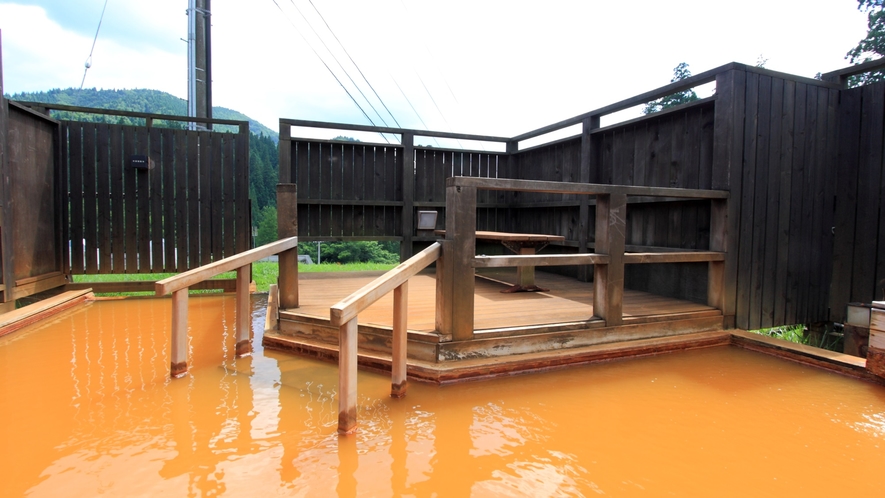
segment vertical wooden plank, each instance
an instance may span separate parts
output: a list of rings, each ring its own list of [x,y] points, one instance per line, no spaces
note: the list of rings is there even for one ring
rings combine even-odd
[[[83,148],[84,144],[83,131],[84,124],[79,122],[69,122],[69,154],[70,188],[69,192],[70,214],[70,246],[71,272],[75,275],[85,274],[84,251],[84,230],[83,226],[84,214],[83,199],[84,195],[83,184]]]
[[[806,247],[800,252],[798,292],[796,299],[798,304],[797,309],[797,320],[801,323],[808,323],[810,309],[809,304],[815,277],[811,273],[817,273],[817,269],[813,267],[816,247],[814,240],[815,228],[814,224],[815,202],[822,201],[815,193],[816,175],[818,167],[818,154],[822,153],[819,142],[818,129],[818,88],[809,84],[806,96],[805,173],[802,189],[807,201],[803,203],[800,227],[800,236]]]
[[[400,398],[406,396],[407,386],[407,336],[408,314],[408,280],[393,290],[393,320],[392,343],[392,354],[391,397]]]
[[[187,227],[188,242],[187,255],[187,269],[200,267],[202,259],[200,253],[200,164],[200,134],[193,130],[188,130],[187,157],[187,214],[188,218]]]
[[[278,183],[292,183],[297,177],[295,170],[295,165],[292,160],[294,156],[292,152],[294,144],[291,139],[291,126],[280,121],[279,128],[278,157]],[[238,155],[244,152],[238,149]]]
[[[772,78],[762,74],[759,79],[758,94],[758,105],[756,109],[757,129],[754,154],[755,154],[754,205],[752,224],[754,236],[750,256],[752,261],[750,265],[750,291],[748,307],[749,317],[748,325],[750,329],[758,329],[762,327],[762,291],[764,275],[764,254],[766,242],[767,201],[768,193],[766,186],[769,176],[769,147],[771,123],[770,109],[771,105],[771,88]]]
[[[814,208],[810,233],[812,242],[811,262],[808,273],[811,281],[807,302],[807,323],[825,322],[829,319],[826,306],[831,260],[833,198],[834,191],[829,187],[834,179],[828,171],[829,149],[829,141],[836,139],[829,136],[830,107],[829,102],[830,90],[820,86],[816,91],[816,108],[817,112],[815,134],[816,140],[815,144],[814,181],[812,188],[814,203]],[[874,267],[870,274],[875,277]],[[878,206],[874,204],[874,209],[878,212]],[[883,147],[880,139],[879,148]]]
[[[606,265],[595,265],[594,278],[594,295],[593,300],[594,314],[605,320],[607,326],[615,326],[623,323],[624,261],[626,213],[626,194],[613,194],[611,195],[597,195],[596,200],[596,225],[595,236],[596,242],[595,253],[610,255],[610,262]]]
[[[236,356],[241,357],[250,355],[252,351],[251,336],[251,311],[250,295],[251,265],[246,265],[237,269],[236,286],[236,336],[237,340],[235,348]]]
[[[164,232],[164,209],[167,205],[164,199],[164,177],[167,167],[163,161],[163,130],[152,126],[149,130],[150,157],[154,162],[154,168],[148,172],[149,182],[150,227],[149,236],[151,250],[150,255],[150,267],[152,272],[164,272],[168,266],[164,260],[164,245],[169,238]]]
[[[711,222],[710,251],[725,251],[727,247],[727,217],[728,209],[726,200],[710,200]],[[725,261],[708,262],[708,297],[707,304],[720,310],[724,310],[725,300]]]
[[[224,145],[223,144],[224,134],[217,132],[210,132],[211,139],[212,159],[209,166],[210,188],[210,200],[209,211],[211,223],[211,241],[212,261],[223,259],[223,215],[224,211],[223,182]]]
[[[162,186],[161,209],[163,217],[162,223],[164,237],[163,241],[164,255],[164,272],[174,272],[177,268],[177,263],[175,257],[177,242],[175,225],[178,215],[177,210],[178,202],[175,182],[176,178],[175,149],[179,135],[175,130],[167,129],[162,131]]]
[[[235,200],[236,204],[235,215],[236,244],[234,249],[238,253],[248,250],[252,246],[251,229],[251,203],[249,195],[249,148],[250,133],[248,125],[241,125],[235,143]]]
[[[453,272],[454,265],[448,263],[453,257],[451,241],[443,240],[439,242],[441,246],[440,255],[436,262],[436,272],[435,277],[436,281],[435,296],[435,331],[442,336],[447,336],[450,340],[452,336],[452,320],[454,311],[452,304],[454,275]]]
[[[400,262],[405,261],[413,255],[412,239],[415,228],[414,217],[415,186],[414,135],[410,133],[403,133],[402,138],[402,199],[403,205],[401,209],[402,233],[403,238],[400,249]]]
[[[820,266],[818,270],[820,281],[817,309],[824,321],[832,321],[832,317],[829,302],[832,270],[835,223],[836,193],[835,185],[837,180],[839,164],[838,149],[838,110],[840,95],[840,91],[833,89],[826,89],[826,108],[826,142],[825,153],[822,158],[822,169],[821,176],[823,183],[823,191],[822,220],[818,227],[821,234],[821,253],[819,258]],[[880,238],[879,249],[884,248],[882,244],[885,240]],[[883,223],[884,215],[880,214],[880,223]],[[881,264],[883,258],[877,255]],[[885,176],[881,180],[885,185]],[[885,278],[885,272],[883,272],[881,278]],[[880,193],[880,202],[883,197]],[[884,188],[879,192],[885,192]],[[881,279],[877,276],[877,282]],[[880,213],[885,212],[880,209]]]
[[[446,198],[446,240],[451,242],[451,258],[446,261],[446,265],[451,264],[453,277],[451,303],[453,311],[452,316],[452,328],[453,340],[471,340],[474,336],[474,300],[475,274],[472,263],[475,256],[476,206],[476,189],[472,187],[452,187],[447,187]]]
[[[138,273],[137,219],[137,197],[136,176],[138,172],[132,169],[129,163],[129,159],[132,155],[137,153],[137,140],[135,127],[129,126],[123,126],[123,151],[121,159],[121,164],[123,180],[124,226],[125,252],[125,273]]]
[[[785,323],[792,324],[800,323],[797,315],[799,289],[803,271],[801,264],[802,253],[806,250],[807,240],[802,238],[803,210],[803,205],[809,202],[804,188],[806,172],[806,114],[808,85],[804,83],[797,83],[795,103],[796,109],[794,121],[793,146],[793,161],[791,171],[791,195],[789,231],[788,235],[790,242],[788,253],[788,261],[785,314],[784,319]]]
[[[2,229],[10,222],[12,208],[11,193],[11,185],[9,165],[9,153],[7,144],[9,111],[7,101],[4,97],[5,89],[3,79],[2,40],[0,40],[0,283],[11,283],[15,280],[12,248],[13,240],[11,231]],[[4,291],[0,300],[0,313],[15,310],[15,302],[11,292]],[[66,137],[70,134],[70,125],[66,123],[61,126],[61,144],[67,145]],[[69,214],[64,206],[68,204],[66,197],[63,202],[62,213]],[[70,260],[69,251],[63,245],[63,249],[66,259]],[[67,218],[63,218],[65,227],[70,225]],[[67,170],[67,165],[62,164],[62,171]],[[67,178],[66,174],[62,176],[63,180]],[[65,267],[70,269],[70,263]],[[65,239],[70,240],[70,235]],[[67,187],[68,183],[62,183]],[[63,191],[67,194],[67,188]],[[63,244],[67,243],[63,238]]]
[[[96,127],[94,123],[83,123],[83,215],[85,269],[85,273],[92,275],[98,273],[97,264],[97,221],[98,215],[96,189]]]
[[[742,181],[740,225],[738,257],[739,268],[738,273],[739,277],[736,310],[737,327],[746,330],[750,329],[752,278],[754,223],[755,219],[754,207],[756,184],[756,156],[759,89],[759,75],[754,73],[746,73],[746,115],[744,123],[744,141],[743,152],[744,164],[742,174]]]
[[[598,152],[598,140],[594,140],[591,134],[593,130],[599,128],[600,124],[599,116],[592,116],[583,120],[582,127],[579,174],[579,182],[584,183],[591,183],[591,172],[594,168],[594,160]],[[580,198],[577,235],[579,253],[588,253],[589,227],[590,223],[589,196],[583,195]],[[590,267],[584,266],[578,270],[578,279],[585,282],[590,279]]]
[[[838,197],[834,220],[835,231],[830,301],[831,319],[840,323],[846,321],[846,307],[850,300],[852,285],[853,251],[856,229],[855,224],[857,213],[858,177],[859,155],[861,136],[861,102],[862,88],[841,90],[838,119],[839,141],[839,168],[840,174],[836,175],[836,189]]]
[[[356,317],[339,327],[339,375],[338,398],[339,415],[338,420],[338,434],[353,434],[357,428],[357,361],[358,323]]]
[[[213,171],[215,156],[213,148],[211,132],[197,132],[199,136],[199,220],[198,231],[193,234],[199,237],[200,265],[205,265],[211,263],[213,259],[212,248],[212,236],[213,186],[212,177],[215,176]]]
[[[136,178],[137,214],[138,272],[147,273],[151,272],[150,254],[150,178],[149,171],[143,170],[137,170],[133,172]],[[148,131],[146,127],[137,127],[137,143],[136,154],[146,155],[150,153],[148,138]]]
[[[793,140],[796,108],[795,104],[796,90],[795,82],[788,80],[784,82],[783,99],[783,109],[781,114],[780,165],[779,191],[778,195],[779,201],[777,217],[775,277],[775,286],[772,298],[774,305],[773,323],[777,326],[786,325],[787,289],[789,254],[789,245],[797,243],[789,239],[789,227],[792,196]]]
[[[99,252],[98,257],[98,273],[105,274],[112,273],[112,241],[111,228],[112,220],[111,197],[111,185],[110,180],[112,164],[109,146],[110,136],[110,127],[106,124],[98,124],[97,128],[96,141],[96,154],[97,164],[96,168],[98,213],[97,240]]]
[[[188,305],[188,289],[184,288],[172,293],[172,310],[171,343],[170,355],[171,357],[170,374],[172,378],[180,378],[186,376],[188,367],[187,364],[188,342],[187,329]]]
[[[762,254],[762,265],[763,269],[760,310],[760,327],[773,327],[775,302],[779,299],[775,291],[776,285],[778,247],[785,242],[779,236],[781,179],[784,169],[789,169],[791,165],[783,162],[781,145],[784,95],[784,80],[780,78],[771,78],[770,103],[768,119],[769,123],[768,160],[766,188],[767,205],[764,226],[765,245]]]
[[[237,253],[237,226],[235,214],[237,210],[235,188],[238,181],[236,166],[236,156],[234,152],[234,144],[236,140],[236,135],[224,134],[223,157],[221,162],[223,190],[222,194],[223,210],[222,232],[223,248],[223,257],[229,257]]]
[[[189,268],[190,243],[188,226],[190,209],[189,201],[190,191],[190,172],[192,165],[190,158],[190,148],[191,132],[184,130],[175,130],[175,180],[176,200],[175,213],[176,235],[176,272],[183,272]]]
[[[110,130],[111,180],[111,203],[112,217],[111,221],[113,272],[118,274],[125,273],[126,254],[125,249],[126,232],[125,227],[125,215],[126,211],[125,198],[125,163],[123,159],[124,149],[124,126],[111,125]]]

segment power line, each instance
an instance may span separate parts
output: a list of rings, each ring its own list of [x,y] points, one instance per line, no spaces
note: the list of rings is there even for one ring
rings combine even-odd
[[[351,56],[344,46],[315,5],[312,0],[308,0],[311,5],[344,52],[365,81],[369,86],[372,91],[381,103],[384,108],[391,117],[398,127],[403,128],[386,105],[383,100],[357,64]]]
[[[320,36],[306,17],[297,6],[294,2],[294,0],[289,1],[304,20],[317,38],[345,74],[350,81],[386,127],[389,127],[388,123],[384,119],[375,107],[363,92],[358,84],[354,80],[325,42]]]
[[[420,114],[414,106],[411,101],[407,96],[398,83],[395,78],[391,74],[391,78],[394,82],[397,87],[424,127],[424,129],[429,130],[429,128],[424,121]],[[436,142],[437,146],[441,146],[438,141],[434,136],[434,141]]]
[[[86,60],[83,78],[82,78],[80,87],[78,90],[76,104],[74,105],[79,105],[80,92],[81,92],[85,82],[85,78],[87,73],[91,66],[92,62],[92,57],[100,29],[102,23],[108,0],[105,0],[98,25],[96,31],[89,55]]]
[[[340,80],[306,38],[283,10],[277,1],[278,0],[270,0],[273,2],[299,35],[313,52],[341,87],[363,114],[366,119],[374,126],[377,126]],[[386,139],[382,133],[382,137]]]

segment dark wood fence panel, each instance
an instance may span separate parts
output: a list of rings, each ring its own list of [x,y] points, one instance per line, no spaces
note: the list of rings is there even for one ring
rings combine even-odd
[[[150,273],[184,271],[240,252],[250,247],[248,183],[248,137],[242,134],[100,124],[68,121],[63,123],[65,173],[70,180],[66,196],[70,205],[68,224],[70,245],[69,263],[72,274],[121,273]],[[133,155],[149,156],[153,169],[136,169],[132,163]]]
[[[4,248],[4,264],[9,264],[11,257],[14,280],[5,282],[7,289],[15,289],[14,295],[33,294],[22,288],[50,275],[61,275],[63,251],[61,209],[57,187],[59,183],[59,170],[56,166],[58,123],[13,105],[8,105],[6,170],[3,176],[8,176],[11,216],[3,220],[8,223],[2,230],[10,230],[13,235],[11,248]]]
[[[877,83],[842,92],[838,118],[839,150],[838,172],[836,176],[838,200],[836,206],[834,228],[835,234],[830,305],[833,320],[840,321],[845,320],[845,305],[850,302],[867,302],[885,299],[885,158],[882,153],[885,142],[885,83]]]

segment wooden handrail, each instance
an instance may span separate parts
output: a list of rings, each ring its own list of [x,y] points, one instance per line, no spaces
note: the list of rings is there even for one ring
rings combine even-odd
[[[478,256],[474,258],[474,268],[519,267],[552,266],[608,264],[611,256],[604,254],[586,253],[588,254],[546,254],[524,255],[482,256]]]
[[[156,282],[155,287],[155,294],[160,296],[186,288],[225,272],[234,270],[240,267],[293,248],[297,247],[298,237],[289,237],[223,259]]]
[[[251,331],[251,321],[249,291],[251,263],[275,254],[290,254],[297,251],[298,238],[293,236],[273,242],[156,282],[155,293],[161,296],[172,292],[172,317],[170,354],[171,358],[170,374],[174,378],[183,377],[187,372],[187,335],[188,293],[189,287],[200,283],[222,273],[233,270],[237,270],[236,289],[236,315],[235,326],[237,342],[235,348],[237,357],[249,355],[252,351],[250,339]],[[297,254],[293,254],[289,260],[297,266]],[[297,271],[297,267],[288,271]]]
[[[338,432],[344,434],[354,433],[357,425],[357,374],[358,314],[392,290],[394,294],[391,366],[391,397],[401,397],[405,395],[407,384],[407,345],[408,279],[438,260],[441,254],[441,245],[438,241],[330,308],[331,324],[339,328],[339,386],[338,393],[339,413]]]
[[[388,293],[400,286],[410,278],[437,260],[441,251],[441,246],[437,241],[425,249],[350,295],[330,308],[330,317],[332,326],[341,326],[355,317],[363,310]]]
[[[604,195],[619,194],[637,196],[678,198],[687,199],[727,199],[730,192],[723,190],[701,189],[690,189],[666,187],[653,187],[583,183],[510,179],[496,178],[484,178],[455,176],[446,179],[446,187],[468,187],[486,190],[501,190],[521,192],[590,195]]]

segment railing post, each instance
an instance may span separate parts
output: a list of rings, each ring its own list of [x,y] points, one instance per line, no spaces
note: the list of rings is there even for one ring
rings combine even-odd
[[[711,200],[710,251],[727,252],[727,200]],[[710,261],[708,265],[708,305],[721,310],[725,315],[725,261]]]
[[[393,319],[392,350],[391,396],[398,398],[405,397],[407,388],[407,335],[408,313],[408,280],[395,289],[393,295]]]
[[[285,309],[297,308],[299,304],[298,283],[298,249],[297,247],[282,252],[278,255],[280,308]],[[290,183],[284,184],[280,183],[277,187],[278,238],[282,239],[298,235],[297,196],[297,185]]]
[[[252,353],[251,332],[250,294],[249,289],[250,283],[251,265],[245,265],[237,269],[236,296],[236,336],[237,340],[235,349],[237,357],[247,356]]]
[[[187,328],[188,306],[188,288],[183,288],[172,293],[172,319],[171,342],[171,363],[170,374],[172,378],[179,378],[184,377],[187,373],[187,359],[188,347]]]
[[[452,291],[449,301],[452,312],[452,329],[453,341],[474,339],[474,304],[475,274],[473,266],[475,255],[475,240],[477,191],[475,187],[447,186],[446,193],[446,240],[452,242],[447,246],[446,265],[451,265]]]
[[[605,320],[607,327],[623,324],[624,264],[626,209],[626,194],[599,194],[597,198],[596,208],[595,253],[610,255],[610,261],[608,265],[595,265],[594,276],[594,314]]]
[[[444,240],[439,242],[441,246],[440,251],[440,255],[436,262],[435,330],[441,335],[451,338],[452,332],[452,304],[451,306],[453,277],[452,271],[452,266],[449,261],[451,258],[451,242]]]
[[[338,433],[343,434],[352,434],[357,428],[357,342],[358,319],[355,317],[339,327],[339,381],[338,398],[339,412]]]

